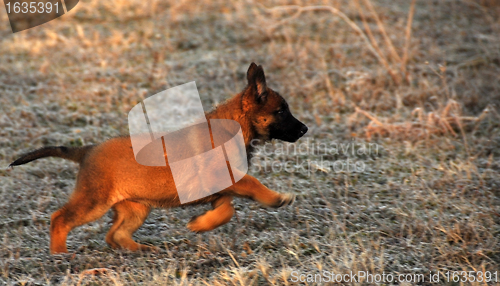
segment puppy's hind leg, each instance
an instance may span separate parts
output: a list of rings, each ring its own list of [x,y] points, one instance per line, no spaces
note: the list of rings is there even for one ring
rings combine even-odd
[[[212,202],[213,210],[208,211],[202,215],[195,217],[191,219],[187,226],[191,231],[196,232],[203,232],[207,231],[212,230],[230,221],[230,220],[234,214],[234,208],[232,202],[232,196],[223,196]]]
[[[140,244],[134,241],[132,238],[133,233],[143,224],[150,212],[150,207],[140,203],[125,200],[118,203],[113,206],[115,214],[112,227],[106,236],[106,242],[112,247],[126,249],[133,251],[142,250],[148,251],[156,249],[150,246]]]
[[[109,209],[111,205],[101,201],[95,197],[90,197],[83,193],[75,193],[71,198],[69,202],[51,216],[50,233],[50,254],[63,253],[68,253],[66,244],[67,236],[72,229],[76,227],[93,221],[103,216]]]

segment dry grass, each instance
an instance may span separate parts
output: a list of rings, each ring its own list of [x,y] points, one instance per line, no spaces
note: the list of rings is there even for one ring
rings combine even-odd
[[[200,235],[188,232],[185,225],[190,217],[203,211],[194,209],[155,210],[134,237],[163,249],[160,253],[130,253],[111,250],[103,241],[111,219],[108,215],[92,224],[75,229],[67,242],[75,254],[48,256],[48,229],[51,213],[60,207],[71,193],[77,168],[72,162],[54,159],[40,160],[15,169],[0,169],[0,282],[17,284],[44,284],[291,285],[292,271],[315,274],[322,270],[339,273],[355,272],[427,274],[431,271],[499,271],[500,255],[500,124],[500,7],[495,0],[400,1],[378,0],[271,1],[265,2],[241,1],[148,1],[128,0],[106,1],[82,1],[70,14],[42,26],[12,35],[4,10],[0,8],[0,164],[4,168],[21,152],[45,145],[77,145],[101,142],[109,137],[128,133],[126,114],[140,99],[169,87],[196,79],[206,109],[243,88],[246,68],[252,60],[264,66],[270,86],[286,96],[295,114],[311,128],[305,140],[319,144],[368,142],[381,146],[379,152],[368,156],[356,153],[328,155],[326,160],[359,160],[367,166],[363,172],[337,172],[323,168],[311,174],[257,171],[252,173],[271,188],[298,194],[296,205],[278,210],[263,209],[248,200],[236,200],[237,215],[230,223],[212,232]],[[265,166],[274,160],[319,160],[321,156],[309,150],[307,156],[257,154],[257,166]]]

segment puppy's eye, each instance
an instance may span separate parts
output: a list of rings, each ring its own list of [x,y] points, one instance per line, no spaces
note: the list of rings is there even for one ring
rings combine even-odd
[[[284,112],[284,110],[282,109],[277,112],[279,114],[283,114]]]

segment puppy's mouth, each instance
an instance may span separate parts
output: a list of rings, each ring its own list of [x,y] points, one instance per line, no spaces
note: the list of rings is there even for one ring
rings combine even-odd
[[[296,131],[292,133],[293,132],[287,132],[280,136],[275,137],[275,139],[277,139],[292,143],[296,142],[296,141],[302,137],[307,133],[308,129],[304,124],[299,130],[298,132]]]
[[[293,141],[294,142],[295,142],[306,134],[308,130],[308,127],[304,124],[301,123],[302,125],[295,137]]]

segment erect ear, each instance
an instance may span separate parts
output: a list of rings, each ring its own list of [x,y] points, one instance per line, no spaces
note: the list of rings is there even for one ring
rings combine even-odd
[[[249,67],[247,73],[247,78],[249,87],[251,84],[252,86],[252,84],[254,80],[254,76],[258,68],[258,66],[253,62],[252,62]]]
[[[250,87],[256,91],[256,99],[260,102],[265,101],[267,98],[267,91],[266,93],[267,88],[265,76],[262,66],[258,66],[254,63],[252,62],[247,72],[247,78],[249,87]]]

